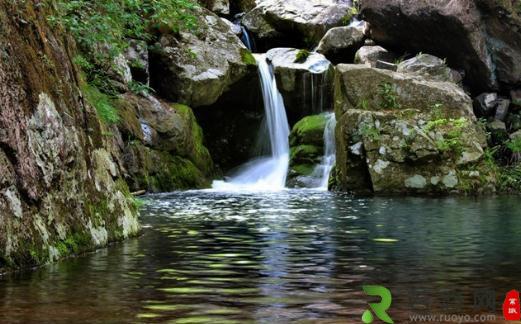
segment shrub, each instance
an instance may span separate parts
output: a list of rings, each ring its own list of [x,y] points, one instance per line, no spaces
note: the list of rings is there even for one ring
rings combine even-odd
[[[52,2],[54,14],[48,17],[51,26],[65,28],[75,39],[82,54],[75,61],[86,73],[88,82],[96,82],[99,89],[105,91],[105,82],[99,80],[108,78],[105,71],[113,65],[114,58],[122,53],[128,45],[128,38],[139,39],[149,41],[153,39],[155,29],[166,27],[175,32],[183,30],[193,30],[196,26],[196,19],[192,12],[197,6],[193,0],[56,0]]]
[[[101,120],[107,124],[114,124],[118,122],[120,118],[117,110],[112,104],[111,98],[107,95],[101,92],[95,87],[88,84],[83,84],[81,90],[84,95],[87,102],[95,108]]]
[[[302,49],[297,52],[296,57],[294,63],[303,63],[307,60],[310,55],[310,53],[309,51],[305,49]]]
[[[392,84],[387,82],[382,82],[384,83],[379,84],[379,92],[382,102],[382,109],[400,109],[401,105],[398,103],[397,96],[396,92]]]

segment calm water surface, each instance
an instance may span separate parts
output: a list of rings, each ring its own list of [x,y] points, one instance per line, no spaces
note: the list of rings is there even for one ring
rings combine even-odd
[[[365,296],[361,288],[364,284],[382,284],[393,292],[393,305],[389,312],[396,322],[407,322],[409,314],[441,313],[496,313],[500,319],[500,310],[506,291],[521,288],[521,201],[517,198],[466,199],[376,198],[361,199],[330,193],[302,190],[260,194],[229,194],[197,191],[148,196],[142,214],[143,236],[79,258],[68,260],[30,272],[0,278],[0,322],[89,322],[112,323],[126,322],[223,323],[361,323],[360,317],[371,298]],[[475,307],[475,294],[496,297],[495,310]]]

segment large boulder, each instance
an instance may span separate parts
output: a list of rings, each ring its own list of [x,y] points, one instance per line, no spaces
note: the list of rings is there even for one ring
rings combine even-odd
[[[433,55],[425,54],[420,53],[414,57],[399,63],[397,68],[397,72],[406,73],[410,73],[422,76],[428,79],[439,81],[459,82],[460,80],[458,72],[454,71],[447,66],[445,61]]]
[[[178,34],[163,34],[160,38],[159,42],[152,47],[151,56],[151,85],[162,96],[174,102],[182,103],[192,107],[211,105],[232,85],[250,73],[256,73],[256,63],[254,58],[226,23],[214,14],[204,8],[197,11],[198,27],[197,32],[182,32]]]
[[[317,44],[320,40],[330,28],[339,26],[346,23],[346,17],[350,17],[350,1],[346,0],[264,0],[258,2],[258,6],[246,14],[243,19],[243,24],[260,38],[269,38],[275,36],[275,33],[284,34],[288,40],[296,38],[307,41],[311,44]]]
[[[361,5],[361,13],[371,26],[371,37],[382,44],[414,52],[427,52],[447,59],[450,66],[465,71],[466,81],[476,93],[495,88],[500,84],[518,84],[521,80],[521,66],[515,63],[521,61],[521,19],[513,1],[491,0],[463,0],[459,1],[447,0],[432,1],[424,0],[362,0]]]
[[[152,95],[140,96],[130,93],[121,96],[115,103],[121,117],[118,127],[121,135],[115,137],[121,152],[121,168],[124,172],[125,177],[132,190],[163,191],[170,191],[182,189],[200,188],[208,186],[213,169],[213,164],[209,152],[203,144],[203,134],[190,107],[179,104],[172,104],[156,98]]]
[[[232,169],[246,162],[256,155],[257,139],[265,114],[258,73],[254,73],[235,84],[225,93],[218,100],[214,105],[194,108],[195,115],[205,134],[205,143],[209,150],[217,169],[223,173],[227,173]]]
[[[371,68],[364,65],[338,65],[336,69],[335,86],[335,111],[337,115],[337,182],[341,189],[358,193],[394,194],[403,193],[421,193],[425,194],[476,191],[490,189],[495,180],[482,160],[486,143],[485,133],[473,114],[471,100],[455,83],[447,82],[429,81],[417,76]]]
[[[290,48],[276,48],[269,51],[266,56],[272,65],[276,77],[279,90],[283,97],[290,124],[293,124],[305,116],[331,110],[331,102],[333,71],[333,65],[321,54]]]
[[[343,63],[352,62],[354,55],[359,48],[364,44],[365,34],[368,25],[361,21],[360,23],[341,27],[334,27],[327,32],[320,42],[316,50],[317,52],[322,54],[334,62],[341,62]]]

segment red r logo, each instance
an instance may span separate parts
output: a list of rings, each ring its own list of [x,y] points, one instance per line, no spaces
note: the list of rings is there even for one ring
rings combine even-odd
[[[505,300],[503,304],[503,312],[504,316],[507,321],[521,321],[520,302],[520,296],[519,292],[515,290],[512,290],[507,293]]]

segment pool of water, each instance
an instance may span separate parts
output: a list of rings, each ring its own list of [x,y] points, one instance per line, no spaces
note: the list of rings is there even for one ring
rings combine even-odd
[[[501,307],[506,291],[521,288],[521,202],[518,197],[425,199],[421,198],[354,198],[350,196],[316,191],[291,190],[277,193],[216,193],[205,190],[146,196],[141,219],[144,229],[142,236],[78,258],[67,260],[32,271],[0,277],[0,322],[112,322],[247,323],[361,323],[361,315],[375,299],[364,294],[361,286],[372,284],[386,286],[393,294],[393,303],[388,312],[395,322],[405,322],[414,314],[497,314],[497,323],[502,319]]]

